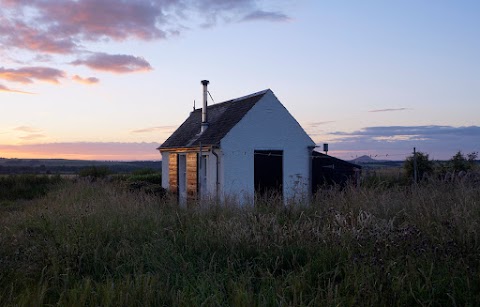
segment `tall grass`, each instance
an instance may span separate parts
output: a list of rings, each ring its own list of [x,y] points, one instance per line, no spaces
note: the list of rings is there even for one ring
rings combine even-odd
[[[0,176],[0,202],[5,201],[11,201],[19,199],[33,199],[37,197],[45,195],[51,188],[62,181],[61,177],[58,175],[51,176],[47,175],[8,175],[6,176]]]
[[[172,200],[142,193],[131,193],[110,183],[77,181],[70,183],[40,199],[34,200],[21,211],[0,212],[0,302],[5,305],[35,306],[44,305],[88,306],[151,305],[235,305],[242,306],[315,305],[319,306],[346,305],[480,305],[480,188],[474,185],[433,183],[415,187],[378,187],[334,189],[323,191],[309,204],[294,204],[287,206],[276,203],[240,208],[230,204],[206,204],[193,208],[178,208]]]

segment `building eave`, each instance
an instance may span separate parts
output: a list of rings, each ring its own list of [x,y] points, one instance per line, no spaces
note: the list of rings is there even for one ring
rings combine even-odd
[[[166,148],[158,147],[157,150],[158,150],[162,153],[163,152],[200,152],[200,150],[204,151],[208,151],[215,147],[215,145],[203,145],[201,146],[181,147],[170,147]]]

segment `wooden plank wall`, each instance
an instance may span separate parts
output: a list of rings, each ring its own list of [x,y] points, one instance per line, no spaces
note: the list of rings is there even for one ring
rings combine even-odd
[[[198,157],[197,153],[187,153],[186,156],[186,174],[187,196],[190,197],[195,197],[197,196],[198,186],[198,166],[197,168],[198,161]]]
[[[169,161],[168,165],[169,169],[169,183],[170,191],[174,193],[178,193],[178,154],[172,153],[170,153],[169,157]]]

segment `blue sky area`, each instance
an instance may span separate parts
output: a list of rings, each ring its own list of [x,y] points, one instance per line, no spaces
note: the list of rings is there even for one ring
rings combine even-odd
[[[209,89],[216,103],[270,88],[317,144],[329,143],[329,154],[348,160],[365,154],[381,159],[403,160],[415,147],[436,159],[448,159],[460,150],[466,153],[480,150],[480,2],[463,0],[386,1],[226,0],[38,0],[24,1],[0,0],[0,93],[2,104],[0,115],[0,157],[96,159],[105,160],[140,160],[161,159],[156,149],[190,113],[194,100],[201,102],[201,79],[210,79]]]

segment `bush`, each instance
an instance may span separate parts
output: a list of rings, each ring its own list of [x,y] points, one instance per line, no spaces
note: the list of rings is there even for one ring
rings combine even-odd
[[[162,180],[161,173],[156,172],[153,170],[145,169],[143,170],[137,171],[127,178],[128,186],[131,191],[142,191],[148,194],[153,194],[161,196],[166,196],[166,190],[161,186]]]
[[[151,174],[133,175],[129,176],[127,180],[131,182],[138,182],[138,181],[151,183],[154,184],[161,184],[162,182],[162,178],[160,173],[155,173]]]
[[[134,170],[132,173],[132,175],[145,175],[158,174],[159,172],[151,168],[141,168],[143,169]]]
[[[417,178],[422,179],[425,175],[429,175],[433,173],[434,165],[433,161],[430,160],[428,154],[421,152],[416,152],[417,172]],[[414,155],[411,156],[407,157],[404,163],[404,167],[406,174],[407,178],[414,178]]]
[[[82,177],[89,177],[95,179],[104,178],[108,175],[112,173],[111,172],[109,168],[105,166],[92,166],[81,169],[79,172],[79,176]]]
[[[20,199],[32,199],[46,195],[48,191],[50,191],[52,187],[62,181],[61,177],[58,175],[54,176],[42,175],[44,176],[34,175],[11,175],[7,176],[0,176],[0,200],[5,200],[12,201]]]
[[[458,151],[449,161],[448,166],[451,171],[459,172],[462,171],[466,171],[470,170],[474,167],[478,154],[477,152],[473,152],[469,154],[468,153],[466,158],[461,151]]]

